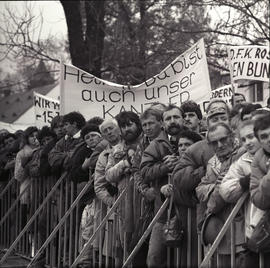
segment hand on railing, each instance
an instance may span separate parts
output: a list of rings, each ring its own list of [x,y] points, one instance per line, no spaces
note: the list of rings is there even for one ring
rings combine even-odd
[[[142,194],[143,194],[143,195],[148,201],[152,201],[154,200],[156,196],[156,192],[154,188],[152,187],[145,189]]]
[[[175,167],[177,162],[178,162],[178,157],[175,155],[166,155],[163,159],[164,163],[169,169],[172,172]]]
[[[249,189],[250,181],[250,175],[248,176],[246,176],[239,179],[240,186],[241,186],[244,191],[248,190]]]
[[[173,192],[173,185],[171,184],[167,184],[163,186],[162,185],[160,192],[161,190],[161,192],[165,197],[169,197],[172,196]]]

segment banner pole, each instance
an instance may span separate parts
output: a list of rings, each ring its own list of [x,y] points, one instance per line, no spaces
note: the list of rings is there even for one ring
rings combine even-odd
[[[64,110],[63,100],[64,102],[64,66],[62,58],[60,60],[60,115],[64,115],[65,111]]]
[[[232,91],[232,98],[231,104],[232,108],[234,106],[235,90],[235,86],[233,80],[233,76],[231,62],[230,47],[228,47],[227,50],[229,65],[230,76]]]

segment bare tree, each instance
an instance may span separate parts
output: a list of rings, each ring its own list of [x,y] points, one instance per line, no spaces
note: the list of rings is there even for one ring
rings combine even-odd
[[[5,8],[6,12],[1,12],[0,37],[0,52],[1,56],[0,61],[6,59],[6,58],[17,61],[21,63],[27,58],[29,63],[35,64],[41,60],[51,62],[58,62],[60,51],[63,50],[63,41],[57,40],[54,36],[49,36],[45,39],[41,38],[41,34],[43,30],[43,15],[41,14],[35,16],[33,12],[31,2],[25,2],[22,15],[20,16],[16,6],[12,7],[6,4]]]
[[[269,7],[267,0],[199,0],[167,1],[144,0],[94,1],[66,1],[60,0],[65,14],[68,31],[68,39],[65,44],[69,50],[72,63],[76,66],[99,77],[123,84],[137,84],[157,73],[175,58],[202,37],[204,38],[207,50],[208,64],[216,70],[228,70],[225,62],[227,45],[243,45],[264,44],[269,41]],[[0,45],[2,58],[11,57],[18,61],[28,58],[30,62],[42,59],[49,62],[57,62],[58,58],[54,51],[60,52],[60,48],[51,37],[41,41],[40,33],[42,26],[42,17],[33,17],[30,6],[26,4],[24,17],[17,16],[15,12],[10,10],[0,27],[1,36]],[[216,14],[215,19],[212,14]],[[61,49],[66,46],[61,45]]]

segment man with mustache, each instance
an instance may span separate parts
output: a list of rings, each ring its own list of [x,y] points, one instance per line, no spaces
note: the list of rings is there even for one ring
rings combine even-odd
[[[182,111],[183,109],[184,117],[183,115],[184,121],[184,125],[192,131],[199,133],[200,131],[200,123],[202,119],[202,114],[200,108],[197,103],[191,100],[184,102],[181,106]]]
[[[164,111],[162,116],[164,129],[157,138],[153,140],[145,150],[143,154],[140,168],[144,183],[151,183],[155,189],[155,212],[158,211],[162,204],[160,189],[163,185],[168,184],[168,176],[173,170],[178,160],[177,149],[178,135],[183,128],[183,111],[178,107],[170,104]],[[165,265],[166,257],[166,247],[163,232],[163,228],[166,222],[167,214],[163,213],[154,226],[151,234],[147,259],[147,263],[148,267],[162,267]]]
[[[116,120],[120,129],[122,139],[116,144],[113,147],[108,157],[105,176],[107,181],[111,183],[116,183],[119,192],[122,192],[127,186],[127,194],[125,200],[120,204],[119,209],[119,213],[120,219],[119,218],[120,241],[124,249],[124,231],[126,234],[126,240],[127,246],[129,245],[131,240],[134,229],[133,209],[133,192],[134,182],[135,181],[131,180],[132,176],[132,164],[133,160],[132,154],[134,154],[139,143],[142,138],[142,128],[139,116],[135,113],[131,111],[123,111],[116,116]]]

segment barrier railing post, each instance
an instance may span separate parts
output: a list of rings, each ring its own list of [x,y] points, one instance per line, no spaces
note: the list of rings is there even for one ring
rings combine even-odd
[[[265,268],[264,261],[264,257],[263,253],[259,253],[259,264],[260,268]]]
[[[232,221],[231,226],[231,268],[235,268],[235,263],[236,265],[235,258],[235,225],[234,221]]]
[[[169,201],[169,198],[166,198],[166,199],[160,208],[147,228],[137,244],[129,256],[124,263],[122,267],[123,268],[128,266],[128,265],[134,257],[150,233],[153,227],[156,222],[160,217],[161,215],[165,210],[168,205]]]
[[[0,265],[3,264],[3,263],[11,253],[22,237],[26,238],[27,231],[29,227],[37,216],[46,203],[51,197],[55,190],[58,186],[65,176],[62,176],[54,186],[52,190],[43,201],[42,203],[39,207],[35,212],[33,216],[30,218],[28,222],[24,227],[16,239],[4,255],[0,261]],[[22,248],[24,252],[25,250],[24,244]],[[24,192],[23,190],[21,194],[25,193]]]
[[[197,242],[198,250],[198,265],[199,267],[202,261],[202,249],[201,238],[201,234],[199,230],[197,230],[198,244]]]
[[[191,221],[191,210],[192,209],[188,208],[187,215],[187,267],[191,267],[191,241],[192,243],[191,238],[191,234],[192,230],[191,225],[192,224]]]
[[[119,204],[122,200],[127,190],[127,188],[125,188],[120,194],[115,202],[108,212],[92,235],[84,246],[83,248],[71,266],[71,268],[76,266],[81,258],[94,240],[99,232],[104,225],[105,227],[106,222],[109,218],[115,211]]]
[[[43,251],[48,245],[54,237],[57,232],[58,232],[60,228],[66,221],[70,214],[76,206],[78,203],[78,202],[85,193],[90,186],[90,182],[88,182],[81,191],[69,208],[65,213],[53,230],[49,236],[43,244],[39,249],[34,257],[30,262],[27,267],[28,268],[30,268],[33,263],[40,255]],[[59,266],[59,263],[58,264]]]
[[[239,211],[249,194],[248,192],[245,192],[240,198],[234,207],[226,221],[215,240],[210,249],[207,253],[205,257],[200,266],[200,268],[207,266],[207,265],[210,260],[210,259],[216,250],[219,244],[224,236],[230,225]]]

